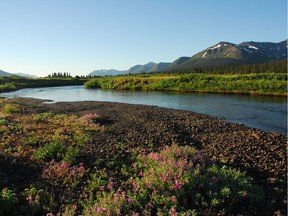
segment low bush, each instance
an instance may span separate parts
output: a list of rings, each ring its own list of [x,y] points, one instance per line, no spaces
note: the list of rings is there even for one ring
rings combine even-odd
[[[129,185],[126,192],[120,188],[111,188],[109,192],[103,192],[95,198],[96,203],[85,210],[85,215],[139,215],[144,212],[148,215],[155,214],[159,215],[196,214],[214,215],[223,214],[228,215],[236,213],[244,206],[254,209],[263,200],[263,193],[262,189],[254,185],[252,179],[241,172],[225,166],[217,166],[212,164],[202,155],[190,147],[180,147],[175,145],[171,147],[167,147],[162,151],[158,153],[151,153],[145,156],[138,157],[137,161],[132,165],[134,172],[138,172],[138,177],[129,179],[128,181]]]
[[[11,190],[7,189],[9,188],[5,188],[0,191],[0,215],[11,215],[11,213],[13,213],[15,207],[19,202],[19,200],[15,192]]]
[[[8,104],[10,103],[6,104],[2,107],[2,111],[5,113],[9,114],[11,113],[15,113],[19,111],[20,110],[20,106],[16,104]]]

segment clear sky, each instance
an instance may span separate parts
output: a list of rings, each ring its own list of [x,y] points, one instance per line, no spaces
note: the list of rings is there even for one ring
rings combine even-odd
[[[46,76],[54,72],[69,72],[73,75],[86,75],[95,69],[112,69],[125,70],[137,64],[145,64],[151,61],[156,62],[171,62],[181,56],[191,56],[204,49],[221,41],[228,41],[237,44],[244,41],[279,42],[287,39],[287,0],[0,0],[0,50],[0,70],[15,73],[19,72],[32,74],[38,76]]]

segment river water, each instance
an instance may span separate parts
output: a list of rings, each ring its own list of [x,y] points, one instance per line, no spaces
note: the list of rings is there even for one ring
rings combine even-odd
[[[222,118],[228,122],[241,123],[249,127],[257,128],[272,132],[287,133],[287,99],[283,97],[255,96],[243,95],[233,95],[194,93],[149,91],[122,91],[95,89],[86,89],[82,86],[69,86],[65,87],[59,87],[37,88],[24,89],[13,92],[5,93],[0,94],[1,97],[27,97],[51,100],[55,102],[92,101],[102,101],[117,102],[135,104],[153,105],[161,107],[171,108],[183,110],[187,110],[210,115],[214,117]]]

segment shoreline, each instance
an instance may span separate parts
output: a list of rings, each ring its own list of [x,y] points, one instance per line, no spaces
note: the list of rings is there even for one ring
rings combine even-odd
[[[161,108],[173,109],[187,111],[195,112],[210,116],[217,119],[223,120],[227,122],[246,125],[246,127],[258,129],[263,130],[267,132],[287,134],[287,128],[284,124],[284,121],[280,127],[277,122],[272,119],[273,123],[272,126],[263,121],[263,125],[261,125],[261,118],[258,123],[258,121],[249,121],[249,119],[246,120],[244,117],[240,116],[240,120],[239,118],[237,122],[231,114],[226,116],[223,113],[222,115],[217,113],[207,112],[190,108],[178,106],[173,107],[171,104],[165,105],[161,104],[157,105],[157,103],[141,103],[130,101],[122,100],[117,103],[124,103],[128,105],[136,105],[153,106],[158,106]],[[68,100],[66,101],[60,98],[60,100],[56,97],[57,98],[49,97],[52,99],[38,98],[33,98],[32,94],[29,95],[22,98],[41,100],[46,100],[46,104],[66,102],[71,103],[82,102],[80,101],[82,100],[76,101]],[[105,101],[105,99],[98,98],[98,101],[94,100],[91,98],[85,98],[87,99],[82,101],[83,102],[107,102],[114,103],[113,99]],[[185,95],[185,94],[189,95],[190,93],[194,95],[208,95],[214,96],[208,93],[198,93],[194,94],[190,92],[184,92],[182,93],[178,92],[174,92],[175,95],[181,94]],[[21,98],[21,96],[11,96],[7,95],[1,97],[0,93],[0,98],[16,98]],[[111,91],[112,93],[115,91],[120,93],[122,92],[124,93],[128,90],[106,90],[109,92]],[[270,100],[270,96],[255,96],[264,99]],[[219,94],[215,93],[216,96],[226,97],[224,94]],[[247,97],[250,101],[250,96],[251,98],[255,97],[251,95],[247,96],[243,95],[243,97]],[[129,91],[127,92],[133,93],[133,92],[137,94],[137,91]],[[236,95],[233,97],[238,97],[241,99],[241,95]],[[283,99],[280,98],[281,103],[283,103]],[[277,97],[274,99],[278,101]],[[105,92],[105,89],[102,91]],[[258,98],[252,99],[254,100]],[[274,111],[277,112],[277,110]],[[236,116],[237,118],[237,112]]]
[[[48,112],[59,114],[75,115],[80,116],[91,113],[95,113],[100,116],[99,122],[105,130],[93,137],[93,141],[89,144],[83,147],[81,151],[84,160],[84,164],[88,164],[96,159],[105,159],[119,153],[116,147],[122,143],[142,149],[151,149],[154,151],[158,151],[162,150],[164,146],[175,144],[192,146],[216,163],[239,169],[255,179],[256,183],[265,187],[268,192],[274,193],[275,188],[280,188],[280,190],[285,192],[277,197],[278,207],[281,211],[285,211],[286,202],[287,162],[286,151],[287,137],[285,134],[266,132],[259,129],[249,128],[241,124],[231,123],[203,114],[187,111],[164,108],[154,106],[138,105],[110,102],[97,102],[93,101],[77,102],[42,103],[48,100],[25,98],[17,98],[9,99],[1,99],[10,103],[15,103],[23,107],[22,111],[25,115]],[[18,177],[11,177],[9,184],[19,184]],[[26,172],[27,179],[33,182],[36,179],[31,179],[30,174]]]

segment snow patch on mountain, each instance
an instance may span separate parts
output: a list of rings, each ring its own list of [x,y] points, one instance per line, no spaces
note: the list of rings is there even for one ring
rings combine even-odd
[[[251,45],[247,48],[258,50],[258,48],[254,46]]]
[[[216,49],[221,47],[221,44],[219,44],[211,48],[208,48],[211,50]]]
[[[207,53],[206,51],[202,56],[204,58]]]

